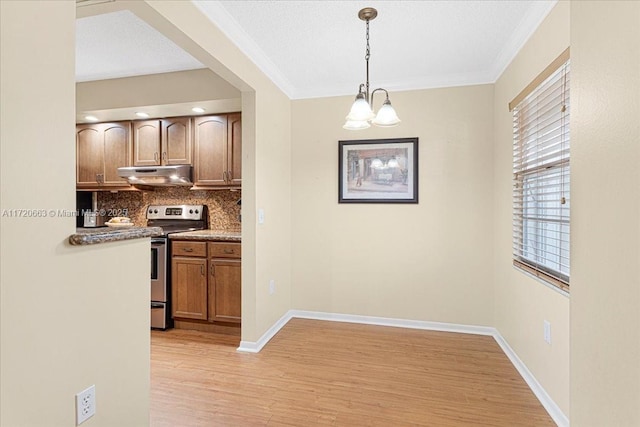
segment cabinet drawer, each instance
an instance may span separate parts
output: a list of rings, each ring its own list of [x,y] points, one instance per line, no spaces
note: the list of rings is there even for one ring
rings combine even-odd
[[[209,242],[209,257],[214,258],[241,258],[241,243],[214,242]]]
[[[206,242],[186,241],[172,241],[171,248],[172,246],[172,256],[182,256],[203,257],[207,257],[207,251]]]

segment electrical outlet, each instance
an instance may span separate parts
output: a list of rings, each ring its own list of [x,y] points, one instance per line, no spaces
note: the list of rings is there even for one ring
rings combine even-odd
[[[272,295],[275,293],[275,282],[272,278],[269,282],[269,294]]]
[[[76,425],[79,425],[95,414],[96,410],[95,389],[95,385],[93,385],[88,388],[80,393],[76,394]]]
[[[547,344],[551,344],[551,327],[550,322],[549,322],[546,320],[544,320],[544,340]]]

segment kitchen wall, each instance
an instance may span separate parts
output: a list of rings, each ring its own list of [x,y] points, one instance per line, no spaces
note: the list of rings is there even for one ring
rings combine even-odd
[[[237,203],[241,198],[241,191],[219,190],[212,191],[194,190],[183,187],[160,187],[153,191],[132,191],[108,192],[98,192],[98,208],[101,209],[118,211],[122,209],[127,210],[127,214],[121,216],[129,216],[137,226],[146,226],[146,208],[150,205],[202,204],[208,206],[209,214],[209,229],[232,231],[240,231],[241,225],[239,218],[241,207]]]
[[[346,131],[341,126],[354,98],[350,96],[292,101],[292,185],[293,305],[296,309],[419,320],[491,326],[493,322],[492,246],[493,228],[493,85],[473,86],[391,93],[391,99],[403,122],[396,128],[372,128],[361,131]],[[338,140],[389,138],[395,137],[419,137],[419,204],[338,204]]]
[[[0,206],[4,213],[19,209],[45,212],[47,216],[5,215],[0,216],[0,426],[75,426],[75,394],[95,383],[97,414],[83,425],[92,426],[146,426],[149,422],[149,238],[84,247],[68,245],[67,239],[75,230],[75,218],[56,213],[75,210],[75,151],[74,144],[75,104],[75,2],[36,2],[0,1],[0,123]],[[49,176],[37,171],[54,171]]]
[[[242,129],[243,207],[242,238],[243,252],[242,275],[242,310],[243,314],[242,341],[255,342],[284,314],[291,308],[291,158],[291,101],[271,80],[214,25],[199,11],[194,3],[148,0],[144,2],[117,2],[132,8],[141,17],[220,76],[238,88],[242,94]],[[256,214],[259,207],[265,211],[265,222],[257,225]],[[276,285],[275,293],[269,294],[269,282],[273,279]]]
[[[512,117],[507,104],[514,98],[563,51],[569,46],[569,2],[560,1],[555,7],[507,68],[495,84],[494,125],[495,138],[493,164],[494,168],[493,197],[494,209],[493,226],[493,290],[495,294],[494,313],[494,325],[565,414],[569,416],[569,311],[570,299],[520,271],[512,267],[512,152],[513,148]],[[543,329],[544,319],[551,323],[552,345],[546,344],[543,339]],[[572,152],[575,145],[572,140]]]

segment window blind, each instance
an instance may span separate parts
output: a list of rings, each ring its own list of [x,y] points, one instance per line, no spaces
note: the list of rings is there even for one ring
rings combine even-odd
[[[570,108],[569,85],[570,63],[568,59],[514,106],[512,110],[513,118],[513,260],[515,265],[565,290],[569,289],[570,265],[569,247],[570,241],[570,141],[569,126]]]

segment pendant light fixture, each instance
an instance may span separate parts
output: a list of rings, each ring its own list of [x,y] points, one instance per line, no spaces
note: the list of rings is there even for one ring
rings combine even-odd
[[[375,89],[370,94],[369,77],[369,62],[370,56],[369,33],[369,22],[377,17],[377,9],[370,7],[359,10],[358,17],[362,20],[366,22],[366,52],[365,56],[366,66],[366,83],[360,84],[358,93],[344,124],[343,128],[350,130],[366,129],[370,127],[370,123],[382,127],[390,127],[395,126],[401,122],[390,102],[387,90],[380,88]],[[386,98],[376,116],[373,111],[372,107],[373,101],[373,95],[378,91],[384,91]]]

